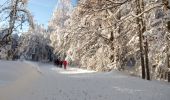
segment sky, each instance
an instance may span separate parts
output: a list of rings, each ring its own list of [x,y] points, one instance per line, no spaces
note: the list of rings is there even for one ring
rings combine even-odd
[[[29,9],[33,16],[35,21],[36,21],[36,23],[40,24],[44,24],[45,27],[47,27],[49,19],[50,19],[55,8],[58,0],[27,0],[29,1],[28,5],[28,9]],[[77,2],[77,0],[71,0],[73,5],[75,6]],[[7,1],[8,0],[0,0],[0,5],[4,4],[3,3]]]
[[[32,14],[34,18],[35,21],[39,24],[44,24],[46,27],[48,23],[48,21],[50,18],[54,10],[56,3],[57,5],[57,0],[29,0],[28,7],[28,8]]]
[[[34,15],[34,19],[37,23],[38,21],[38,24],[44,24],[45,27],[47,27],[49,19],[50,19],[54,10],[54,9],[56,6],[58,0],[29,0],[28,8],[29,8],[32,13],[33,17]],[[76,5],[77,0],[71,0],[73,5]]]

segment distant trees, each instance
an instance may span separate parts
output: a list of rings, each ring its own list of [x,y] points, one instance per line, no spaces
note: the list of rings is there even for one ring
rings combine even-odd
[[[61,58],[64,58],[65,52],[67,49],[67,47],[63,47],[66,34],[68,34],[66,30],[67,26],[70,22],[68,20],[70,17],[72,13],[73,7],[71,3],[71,0],[58,0],[57,6],[49,23],[48,31],[50,32],[51,45],[55,48],[54,53],[58,55],[60,55]]]
[[[20,36],[19,43],[18,51],[18,55],[24,58],[24,59],[36,61],[52,61],[53,53],[53,49],[50,45],[50,41],[49,34],[48,34],[46,29],[43,26],[39,25],[35,25],[34,31],[33,29],[31,32],[31,30],[26,33],[24,33]]]

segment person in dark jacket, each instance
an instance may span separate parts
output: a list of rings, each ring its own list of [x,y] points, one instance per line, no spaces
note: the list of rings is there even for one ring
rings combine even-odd
[[[59,66],[60,64],[59,58],[58,60],[57,58],[54,62],[55,65]]]
[[[63,61],[60,60],[59,63],[59,67],[62,68]]]

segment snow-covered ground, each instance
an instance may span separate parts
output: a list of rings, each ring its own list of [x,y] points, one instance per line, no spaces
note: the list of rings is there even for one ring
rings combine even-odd
[[[0,100],[170,100],[170,84],[166,83],[161,83],[157,81],[149,81],[143,80],[139,78],[126,75],[119,72],[114,71],[106,73],[100,73],[93,71],[84,70],[77,68],[69,68],[66,70],[59,68],[49,64],[35,63],[26,61],[22,62],[18,61],[15,62],[11,61],[0,61]]]

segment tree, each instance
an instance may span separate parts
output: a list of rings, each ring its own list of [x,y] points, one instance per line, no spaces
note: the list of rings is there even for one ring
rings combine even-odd
[[[161,66],[165,64],[165,48],[166,44],[165,39],[165,29],[162,28],[166,26],[163,23],[165,19],[169,17],[169,15],[166,17],[162,13],[163,2],[159,0],[155,1],[151,0],[79,0],[77,7],[75,7],[70,15],[64,22],[64,27],[58,27],[58,24],[53,23],[55,24],[52,26],[56,28],[52,31],[57,33],[61,33],[60,37],[57,34],[57,39],[52,39],[56,40],[54,44],[58,44],[59,40],[61,40],[58,47],[54,47],[61,53],[66,53],[67,57],[65,58],[70,58],[74,62],[75,62],[84,67],[100,71],[108,71],[112,69],[127,71],[134,75],[140,75],[142,70],[142,78],[150,80],[150,72],[152,76],[157,75],[157,73],[163,73],[158,70]],[[59,13],[53,16],[59,17]],[[154,77],[157,78],[161,76],[161,75]]]
[[[7,23],[9,21],[8,25],[6,26],[9,26],[1,31],[6,33],[5,34],[2,39],[1,41],[1,45],[3,45],[3,43],[11,41],[9,40],[8,40],[13,32],[14,30],[15,29],[22,25],[25,21],[28,21],[32,29],[34,27],[33,24],[33,20],[31,14],[25,7],[25,6],[27,2],[27,0],[12,0],[10,3],[10,5],[1,9],[0,12],[1,13],[6,12],[10,12],[7,14],[7,18],[5,19]],[[16,25],[18,20],[19,22],[20,20],[20,24],[18,25]]]
[[[64,38],[65,36],[65,34],[67,34],[65,30],[66,28],[66,24],[69,23],[68,20],[70,17],[73,7],[71,3],[71,0],[58,0],[58,2],[56,8],[50,21],[49,24],[48,30],[49,30],[52,43],[51,41],[51,45],[55,48],[54,53],[59,55],[63,58],[64,57],[64,53],[65,53],[62,47]],[[61,50],[62,52],[60,55]]]
[[[11,44],[12,38],[12,33],[17,30],[20,25],[22,29],[22,27],[23,23],[27,21],[29,22],[30,28],[34,28],[33,20],[31,14],[26,8],[27,0],[11,0],[11,1],[9,5],[10,6],[4,7],[1,9],[0,10],[0,14],[4,14],[4,17],[6,14],[7,18],[6,16],[4,20],[5,22],[5,24],[8,23],[8,25],[2,25],[4,26],[0,32],[2,35],[1,39],[0,40],[0,47],[2,47],[8,45],[13,45]],[[8,53],[8,57],[10,56],[11,59],[13,53],[12,52],[10,49],[11,48],[10,46]]]
[[[18,55],[22,56],[26,59],[28,60],[39,61],[51,61],[53,52],[53,48],[50,45],[50,38],[48,37],[46,29],[41,25],[35,25],[35,26],[34,30],[31,30],[26,33],[24,33],[20,36],[19,43],[18,51]]]
[[[141,25],[143,21],[142,20],[141,18],[136,18],[136,22],[138,26],[139,42],[140,46],[140,57],[141,61],[142,73],[142,78],[145,79],[145,68],[144,57],[143,52],[144,54],[143,49],[143,30],[142,30],[144,26]],[[142,12],[141,9],[140,0],[136,0],[136,13],[137,15],[141,13]]]

